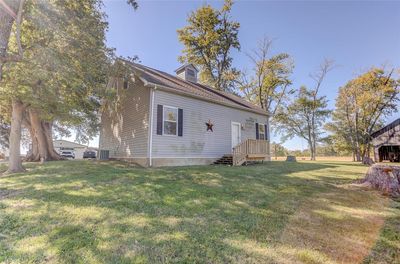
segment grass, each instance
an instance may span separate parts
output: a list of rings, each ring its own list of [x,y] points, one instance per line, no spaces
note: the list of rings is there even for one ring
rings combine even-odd
[[[300,162],[296,163],[276,162],[245,167],[234,167],[206,166],[144,169],[132,167],[119,163],[101,163],[94,161],[65,161],[48,163],[44,165],[30,164],[26,173],[0,177],[0,263],[361,263],[400,263],[400,204],[371,191],[361,189],[351,183],[365,173],[366,167],[352,163],[340,162]]]

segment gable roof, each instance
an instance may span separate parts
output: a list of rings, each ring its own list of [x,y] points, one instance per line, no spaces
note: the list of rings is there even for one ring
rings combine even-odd
[[[54,140],[53,143],[55,145],[60,145],[55,147],[57,147],[65,145],[67,145],[71,147],[82,148],[87,148],[87,146],[74,142],[73,142],[66,140],[61,139],[59,140]]]
[[[192,64],[185,64],[181,66],[177,69],[174,71],[177,73],[188,67],[192,67],[194,69],[198,72],[199,70]]]
[[[374,138],[375,138],[390,130],[391,130],[395,127],[399,125],[400,125],[400,118],[398,118],[398,119],[389,124],[382,128],[378,130],[371,134],[371,137]]]
[[[176,76],[146,66],[120,59],[131,66],[136,75],[145,83],[145,86],[152,86],[170,92],[176,93],[195,98],[243,110],[252,112],[263,115],[270,115],[265,110],[233,94],[226,92],[214,89],[208,86],[184,80]]]

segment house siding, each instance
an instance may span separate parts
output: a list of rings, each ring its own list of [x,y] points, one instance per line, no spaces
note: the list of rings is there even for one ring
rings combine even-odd
[[[128,89],[123,89],[123,84],[122,80],[118,80],[115,85],[117,90],[117,100],[109,109],[103,112],[101,119],[101,128],[99,146],[99,150],[109,150],[110,158],[127,159],[135,158],[142,163],[147,166],[148,141],[150,89],[144,86],[142,82],[138,80],[134,83],[131,82]]]
[[[183,109],[183,136],[157,135],[157,119],[154,115],[152,135],[153,133],[152,155],[153,159],[168,158],[186,159],[193,158],[207,162],[220,157],[225,154],[229,154],[232,152],[231,139],[231,122],[236,122],[242,124],[241,135],[241,140],[252,139],[256,139],[256,134],[255,123],[269,124],[267,116],[246,111],[175,94],[160,90],[156,90],[155,95],[153,112],[157,113],[157,105],[162,105],[171,106]],[[206,124],[209,120],[214,124],[213,131],[206,131]]]

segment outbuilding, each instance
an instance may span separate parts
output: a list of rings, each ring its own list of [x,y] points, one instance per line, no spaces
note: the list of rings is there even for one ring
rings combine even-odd
[[[88,147],[84,145],[77,143],[65,140],[54,140],[53,142],[55,150],[57,151],[57,153],[61,154],[62,151],[72,151],[75,155],[75,159],[83,159],[83,154],[86,150]]]
[[[374,157],[376,162],[390,161],[391,162],[400,162],[400,118],[396,120],[377,131],[371,134],[373,147],[374,147]]]

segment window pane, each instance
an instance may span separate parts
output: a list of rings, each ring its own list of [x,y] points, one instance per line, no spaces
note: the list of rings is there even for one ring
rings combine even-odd
[[[172,108],[164,107],[164,117],[166,121],[176,121],[177,119],[177,109]]]
[[[193,70],[189,69],[187,69],[187,74],[190,76],[194,77],[195,75]]]
[[[259,134],[259,139],[261,140],[265,140],[264,134]]]
[[[259,127],[259,131],[260,133],[264,133],[265,128],[263,124],[260,124]]]
[[[176,135],[176,130],[177,124],[176,122],[164,121],[164,134],[169,135]]]

